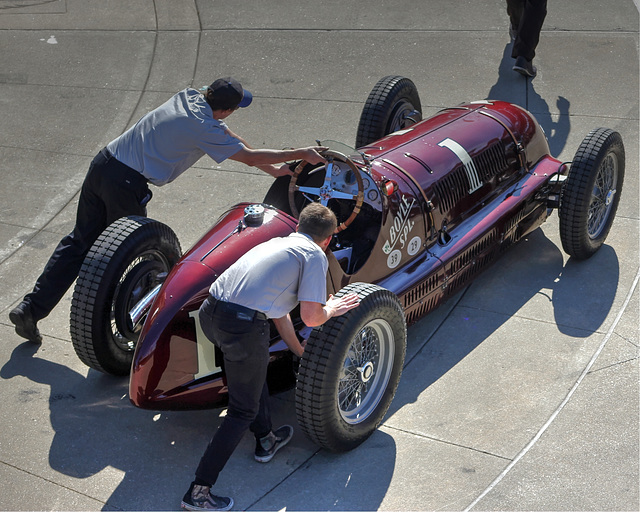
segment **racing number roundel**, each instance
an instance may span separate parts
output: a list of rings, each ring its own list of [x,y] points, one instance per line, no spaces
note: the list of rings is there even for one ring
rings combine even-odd
[[[416,202],[416,199],[402,195],[397,212],[393,217],[389,231],[388,237],[383,246],[384,253],[387,254],[387,266],[391,269],[395,268],[401,263],[403,251],[406,251],[408,255],[413,256],[418,252],[422,244],[421,240],[419,236],[415,236],[409,240],[412,231],[416,223],[410,217],[411,211]]]
[[[421,240],[419,236],[416,236],[412,238],[408,244],[407,249],[407,253],[411,256],[413,256],[418,253],[419,250],[421,246]]]

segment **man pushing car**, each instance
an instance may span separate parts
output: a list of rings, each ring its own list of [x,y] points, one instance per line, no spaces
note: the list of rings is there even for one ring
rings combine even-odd
[[[230,131],[224,120],[239,108],[250,106],[253,97],[237,80],[228,77],[215,80],[203,93],[190,88],[180,91],[159,107],[143,116],[137,123],[101,150],[92,161],[80,192],[75,226],[72,232],[62,239],[54,251],[33,289],[9,315],[18,335],[36,343],[43,341],[36,323],[50,313],[77,277],[86,254],[104,229],[117,219],[131,215],[146,216],[146,206],[153,195],[148,185],[162,186],[173,181],[206,154],[219,163],[229,158],[256,167],[275,177],[291,174],[288,166],[274,165],[291,160],[305,160],[311,163],[320,163],[325,160],[318,152],[327,148],[315,147],[285,150],[253,149],[240,137]]]
[[[229,510],[233,505],[233,498],[212,495],[211,490],[224,466],[247,430],[251,429],[256,439],[255,460],[267,463],[292,437],[293,427],[286,425],[272,431],[269,407],[269,392],[266,382],[270,339],[269,318],[273,321],[284,342],[295,355],[302,356],[305,347],[298,340],[289,314],[299,302],[301,319],[309,327],[317,326],[358,306],[359,300],[355,293],[338,298],[326,295],[326,277],[328,262],[325,252],[337,227],[336,217],[330,209],[318,203],[311,203],[301,211],[296,232],[286,237],[275,238],[258,245],[243,255],[210,286],[209,295],[199,310],[199,320],[205,335],[220,348],[223,354],[229,401],[227,413],[201,459],[193,481],[182,502],[182,507],[187,510]]]

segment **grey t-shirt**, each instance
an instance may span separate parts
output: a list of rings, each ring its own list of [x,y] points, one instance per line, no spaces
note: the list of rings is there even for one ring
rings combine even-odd
[[[270,318],[280,318],[286,315],[301,301],[316,302],[324,305],[326,301],[326,276],[328,261],[322,249],[306,235],[299,233],[293,233],[286,237],[275,238],[256,246],[240,258],[215,281],[210,288],[210,293],[217,299],[241,305],[264,313]]]
[[[132,127],[108,144],[107,148],[116,159],[141,173],[154,185],[161,186],[174,180],[206,154],[219,163],[232,156],[244,146],[241,142],[226,132],[226,124],[213,118],[212,109],[197,90],[188,88],[177,93],[162,105],[145,115]]]

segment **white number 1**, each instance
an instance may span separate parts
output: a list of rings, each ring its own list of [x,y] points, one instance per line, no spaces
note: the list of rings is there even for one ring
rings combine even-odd
[[[448,148],[460,159],[464,166],[471,186],[468,192],[470,194],[479,189],[483,185],[479,177],[474,163],[471,157],[465,149],[457,142],[449,138],[448,138],[438,143],[438,146]]]
[[[198,373],[194,375],[195,380],[221,371],[220,367],[216,366],[215,361],[215,345],[210,341],[208,339],[202,329],[199,319],[198,310],[196,310],[189,313],[189,317],[194,319],[196,331],[197,355]]]

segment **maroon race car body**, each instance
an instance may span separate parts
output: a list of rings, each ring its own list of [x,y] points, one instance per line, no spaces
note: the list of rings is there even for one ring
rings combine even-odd
[[[334,450],[349,449],[363,441],[378,424],[392,399],[402,367],[406,328],[442,303],[500,256],[511,245],[542,224],[554,208],[561,208],[561,232],[566,251],[578,258],[587,257],[603,243],[615,213],[624,171],[624,152],[617,133],[601,129],[595,136],[607,144],[584,140],[590,151],[588,161],[601,171],[581,170],[571,190],[564,190],[570,167],[550,156],[546,137],[534,117],[519,106],[499,101],[479,101],[446,109],[423,121],[415,118],[421,107],[412,83],[403,77],[385,77],[371,93],[360,122],[358,155],[329,151],[328,163],[318,170],[300,163],[285,198],[276,184],[267,196],[271,204],[233,206],[172,268],[169,262],[155,273],[158,285],[143,299],[139,293],[124,306],[127,311],[138,305],[129,329],[147,315],[135,348],[130,376],[130,400],[138,407],[160,410],[224,406],[226,391],[220,355],[201,331],[196,313],[212,282],[241,255],[263,241],[292,233],[298,225],[294,214],[311,193],[333,209],[340,220],[351,224],[336,235],[328,256],[327,294],[353,289],[377,302],[370,309],[387,311],[379,317],[363,309],[353,336],[377,340],[375,355],[363,356],[358,364],[353,363],[371,342],[347,343],[337,356],[323,354],[322,350],[351,321],[347,318],[313,331],[300,365],[296,403],[303,428],[318,444]],[[273,329],[272,360],[292,357]],[[603,219],[593,227],[593,195],[603,202]],[[324,398],[333,400],[325,412],[312,410],[310,403]],[[568,196],[580,188],[587,189],[586,206]],[[357,379],[358,391],[345,391],[340,382]],[[295,323],[305,339],[310,333],[296,316]],[[571,168],[590,167],[575,160]],[[313,425],[317,421],[327,422],[321,428]],[[561,197],[567,197],[567,206],[561,206]]]

